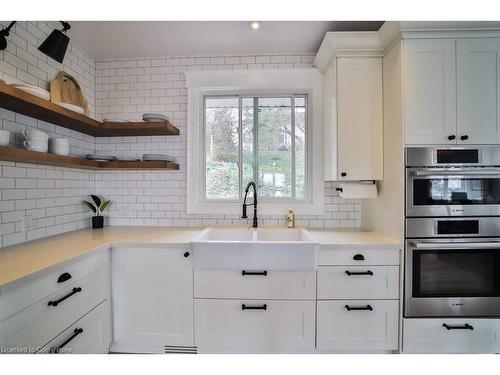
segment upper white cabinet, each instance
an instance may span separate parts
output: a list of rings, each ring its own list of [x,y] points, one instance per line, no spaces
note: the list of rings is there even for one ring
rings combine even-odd
[[[338,123],[337,136],[338,167],[337,180],[381,180],[383,176],[383,140],[382,95],[382,59],[377,57],[371,58],[353,58],[337,58],[337,119]]]
[[[113,339],[112,350],[124,352],[163,352],[166,346],[177,346],[190,347],[194,346],[193,322],[193,271],[189,247],[164,245],[166,247],[150,248],[122,248],[112,249],[113,333]]]
[[[439,144],[456,143],[456,96],[455,63],[455,40],[448,40],[416,39],[418,40],[404,40],[404,90],[405,136],[406,144]]]
[[[500,44],[498,39],[479,38],[462,40],[452,39],[408,39],[404,41],[404,95],[405,143],[409,145],[444,144],[494,144],[499,142],[499,124],[498,111],[500,107],[500,77],[500,62],[499,58]]]
[[[324,180],[329,181],[341,180],[346,181],[383,180],[383,77],[382,66],[383,50],[378,32],[329,32],[325,37],[313,64],[323,73]]]
[[[498,111],[500,107],[499,99],[500,79],[500,61],[499,57],[500,49],[500,39],[471,39],[469,40],[460,40],[456,41],[457,83],[457,135],[458,143],[485,144],[491,144],[498,143],[499,135],[499,122]]]

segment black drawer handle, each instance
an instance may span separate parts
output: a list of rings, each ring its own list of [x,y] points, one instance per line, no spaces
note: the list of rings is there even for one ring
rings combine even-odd
[[[454,135],[450,135],[449,137],[448,135],[448,140],[455,140],[456,138],[456,136]]]
[[[347,305],[345,305],[345,307],[347,310],[348,311],[373,311],[373,307],[371,305],[367,305],[363,307],[354,307]]]
[[[353,260],[360,261],[364,261],[365,259],[365,257],[361,254],[356,254],[353,256]]]
[[[468,138],[468,135],[464,135],[460,137],[462,141],[463,140],[468,140],[469,136]]]
[[[242,310],[267,310],[267,304],[264,304],[260,306],[248,306],[244,304],[241,305]]]
[[[185,256],[183,257],[187,257],[185,258],[189,257],[190,253],[189,252],[185,252],[183,255]]]
[[[72,292],[71,292],[58,300],[54,301],[50,301],[48,302],[48,306],[57,306],[57,305],[73,295],[82,291],[82,288],[80,287],[76,287],[74,288],[73,288]]]
[[[366,275],[373,276],[373,272],[369,270],[368,271],[362,272],[357,272],[345,271],[345,273],[349,276]]]
[[[83,333],[83,329],[82,328],[78,328],[74,330],[72,335],[61,344],[58,347],[54,347],[50,349],[50,353],[54,353],[55,354],[59,353],[61,349],[69,343],[77,336],[82,333]]]
[[[470,324],[458,325],[449,325],[445,323],[444,322],[443,327],[444,327],[448,330],[456,329],[467,330],[472,330],[474,329],[473,326],[469,325]]]
[[[58,279],[57,282],[57,283],[61,283],[66,281],[72,278],[71,274],[67,273],[69,272],[64,272],[66,273],[61,274]]]
[[[267,276],[268,273],[267,270],[263,271],[248,271],[244,270],[241,272],[242,276]]]

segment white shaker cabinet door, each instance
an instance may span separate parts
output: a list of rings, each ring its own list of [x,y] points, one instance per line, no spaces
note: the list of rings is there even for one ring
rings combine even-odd
[[[337,58],[337,80],[338,102],[337,110],[338,132],[337,150],[338,166],[338,180],[383,180],[383,124],[382,103],[383,99],[382,86],[382,58],[354,58]]]
[[[181,246],[176,248],[172,247],[158,248],[112,248],[113,331],[114,337],[113,348],[120,351],[162,352],[165,346],[194,346],[193,327],[193,270],[190,252]]]
[[[500,102],[500,96],[499,92],[500,86],[500,39],[470,39],[470,40],[457,40],[457,139],[459,144],[498,144],[500,120],[498,113]]]
[[[455,40],[427,39],[412,39],[404,41],[404,90],[405,132],[405,143],[410,145],[427,144],[455,144],[457,139],[456,126],[456,113]]]

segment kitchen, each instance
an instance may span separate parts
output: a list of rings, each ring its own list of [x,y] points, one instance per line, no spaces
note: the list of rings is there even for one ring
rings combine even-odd
[[[500,353],[500,182],[499,77],[500,21],[88,21],[20,21],[0,20],[0,345],[1,353],[176,354],[491,354]]]

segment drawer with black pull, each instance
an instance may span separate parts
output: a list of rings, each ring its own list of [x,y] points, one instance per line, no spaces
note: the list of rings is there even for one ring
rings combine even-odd
[[[318,270],[318,299],[397,299],[399,287],[399,266],[371,266],[342,266],[320,267]]]
[[[81,256],[49,268],[0,287],[0,321],[1,321],[52,294],[60,290],[66,290],[67,286],[102,267],[109,267],[109,251],[106,249]]]
[[[104,301],[48,343],[41,348],[37,353],[44,354],[82,354],[107,353],[109,349],[109,344],[111,340],[111,315],[108,301]]]
[[[22,347],[35,348],[46,343],[103,301],[109,297],[109,269],[102,268],[70,284],[21,311],[0,322],[0,347],[9,348],[17,348]]]
[[[342,351],[389,351],[398,349],[398,301],[362,300],[344,300],[340,301],[318,301],[317,310],[317,348],[321,350]]]
[[[275,299],[314,300],[316,297],[316,279],[314,270],[308,271],[285,271],[263,270],[216,270],[196,269],[194,272],[194,294],[195,298],[208,298]]]
[[[403,319],[403,353],[427,353],[431,354],[438,353],[500,353],[500,319],[460,318],[414,318],[414,319]]]
[[[220,351],[233,352],[269,352],[303,350],[313,350],[315,335],[315,301],[240,300],[196,299],[195,304],[195,332],[196,344],[200,352],[216,352]]]
[[[339,247],[330,248],[326,246],[321,246],[318,252],[318,266],[339,265],[400,265],[400,252],[398,248],[370,249],[349,247],[337,248]]]

